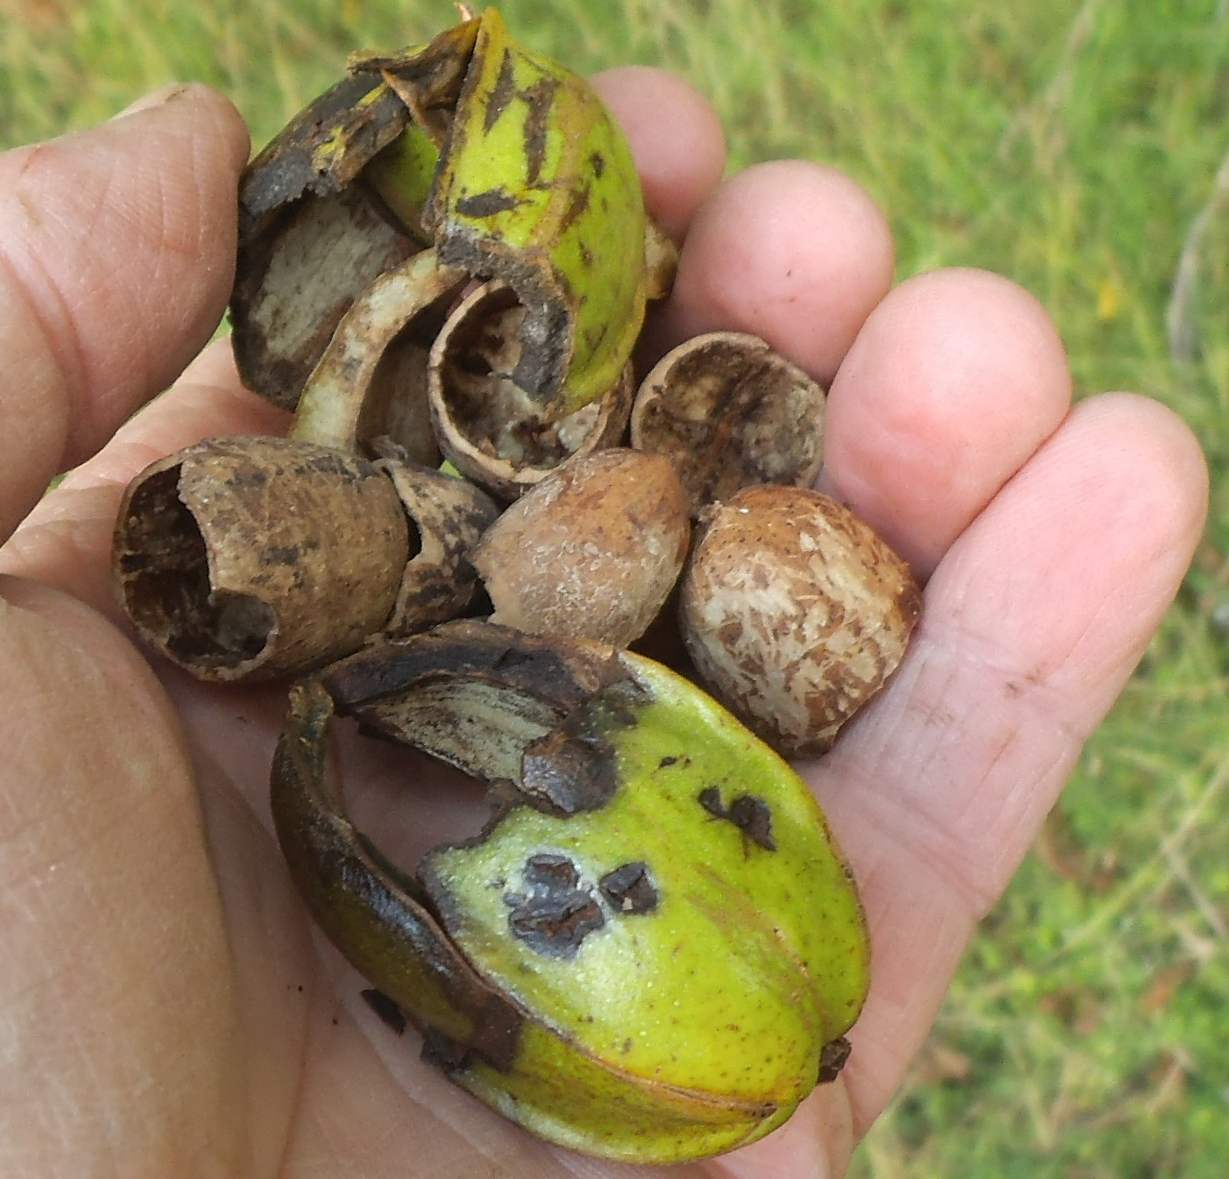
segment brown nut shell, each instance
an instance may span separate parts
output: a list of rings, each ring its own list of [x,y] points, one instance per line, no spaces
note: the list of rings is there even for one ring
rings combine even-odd
[[[461,473],[506,501],[514,500],[567,460],[618,444],[626,429],[634,388],[629,365],[616,387],[598,400],[556,421],[548,421],[530,396],[516,386],[511,379],[521,353],[520,329],[526,312],[508,286],[490,282],[470,293],[450,316],[432,347],[428,376],[428,393],[432,421],[441,450]]]
[[[920,612],[921,594],[907,566],[870,527],[837,502],[809,489],[774,486],[751,487],[709,510],[682,584],[680,618],[684,640],[702,681],[745,723],[784,755],[816,754],[829,748],[841,726],[876,692],[899,663]]]
[[[377,467],[356,455],[268,436],[207,440],[151,465],[129,485],[121,504],[113,543],[113,566],[121,602],[144,639],[197,678],[220,681],[267,678],[317,666],[356,650],[368,636],[380,630],[394,607],[409,555],[409,527],[393,484]]]
[[[646,298],[653,301],[664,299],[670,294],[677,273],[678,249],[668,235],[651,218],[646,221],[645,246]]]
[[[378,437],[391,438],[412,461],[426,466],[438,463],[438,452],[427,406],[427,369],[431,343],[444,322],[447,305],[459,294],[467,278],[464,272],[439,264],[435,251],[429,248],[382,274],[358,295],[338,324],[323,355],[308,378],[299,401],[292,436],[300,440],[343,450],[360,450]]]
[[[490,620],[525,631],[569,639],[591,639],[623,648],[642,635],[660,611],[678,577],[688,546],[690,529],[683,490],[669,459],[623,449],[611,449],[573,460],[544,479],[502,515],[470,557],[483,580],[495,611]]]
[[[411,525],[411,558],[404,572],[396,601],[383,633],[396,638],[457,617],[469,608],[478,592],[478,577],[468,557],[499,514],[499,506],[479,488],[465,481],[428,468],[394,460],[377,463],[390,477]]]
[[[646,377],[637,393],[631,417],[631,442],[636,449],[665,454],[675,461],[695,514],[707,503],[728,498],[742,487],[765,483],[811,486],[820,471],[826,398],[822,387],[755,336],[731,332],[714,332],[690,339],[664,356]]]

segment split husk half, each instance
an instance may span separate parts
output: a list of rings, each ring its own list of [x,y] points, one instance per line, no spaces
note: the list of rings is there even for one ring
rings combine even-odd
[[[841,1036],[856,1018],[866,991],[868,947],[856,890],[810,792],[785,763],[697,689],[645,658],[599,646],[542,639],[488,624],[464,622],[359,653],[296,688],[273,771],[273,805],[278,834],[296,883],[325,931],[350,961],[422,1031],[426,1053],[455,1083],[551,1142],[611,1158],[662,1164],[704,1157],[755,1140],[779,1125],[822,1077],[830,1081],[848,1048]],[[420,748],[489,783],[500,802],[480,836],[430,851],[416,869],[393,866],[349,821],[341,788],[327,770],[330,723],[335,712],[356,717],[367,730]]]
[[[601,396],[617,383],[641,328],[646,298],[667,289],[673,250],[648,224],[631,149],[591,87],[577,75],[512,41],[496,9],[489,9],[422,46],[389,56],[365,55],[351,61],[351,75],[313,103],[253,161],[243,181],[239,264],[233,310],[236,355],[246,384],[292,407],[351,301],[366,287],[421,246],[433,245],[441,265],[507,284],[523,309],[519,355],[510,376],[545,419],[561,418]]]

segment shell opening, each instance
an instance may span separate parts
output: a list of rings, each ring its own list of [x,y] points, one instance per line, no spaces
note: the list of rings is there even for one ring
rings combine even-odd
[[[147,633],[156,637],[174,659],[203,668],[234,667],[255,659],[267,645],[276,627],[277,619],[269,604],[244,594],[212,589],[207,547],[194,516],[178,495],[180,468],[177,464],[146,479],[132,498],[126,519],[120,524],[128,554],[122,560],[120,572],[126,607],[134,622]]]
[[[442,363],[440,396],[452,426],[472,448],[521,468],[549,468],[559,465],[577,451],[596,426],[601,409],[597,401],[555,422],[543,416],[540,405],[512,380],[522,353],[520,334],[527,311],[509,287],[477,294],[453,326]]]

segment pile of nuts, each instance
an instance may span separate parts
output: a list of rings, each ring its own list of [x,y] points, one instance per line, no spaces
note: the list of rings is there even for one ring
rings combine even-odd
[[[815,1083],[836,1077],[867,987],[868,945],[855,885],[810,793],[780,757],[822,753],[901,661],[921,600],[906,564],[844,506],[811,489],[821,466],[825,390],[757,338],[724,331],[689,340],[662,358],[636,389],[630,358],[650,300],[668,293],[674,250],[646,216],[629,148],[592,90],[572,72],[517,45],[491,9],[411,51],[353,59],[348,76],[306,109],[250,164],[242,185],[240,250],[232,309],[235,352],[245,384],[297,412],[291,438],[214,438],[152,465],[127,489],[115,531],[114,572],[127,615],[150,645],[197,677],[215,682],[297,677],[272,777],[275,821],[290,870],[313,914],[347,958],[424,1034],[424,1053],[479,1098],[547,1139],[614,1159],[669,1163],[730,1150],[779,1126]],[[431,851],[413,874],[391,866],[352,825],[327,767],[330,721],[335,712],[462,768],[490,785],[492,816],[480,838]],[[700,688],[635,650],[661,651]]]

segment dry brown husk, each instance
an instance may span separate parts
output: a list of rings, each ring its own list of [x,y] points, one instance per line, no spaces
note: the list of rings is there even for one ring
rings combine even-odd
[[[358,186],[331,197],[306,196],[288,211],[276,230],[241,246],[231,308],[234,353],[244,386],[291,410],[350,303],[380,275],[416,253],[419,245],[387,221],[370,193]]]
[[[407,127],[410,115],[402,101],[375,76],[363,74],[344,78],[309,105],[249,164],[240,183],[238,257],[230,311],[236,360],[243,384],[286,408],[294,409],[304,384],[352,300],[378,277],[419,250],[426,243],[420,227],[410,227],[391,215],[381,199],[361,180],[361,171]]]
[[[482,490],[464,480],[395,459],[396,450],[383,450],[392,460],[376,464],[388,472],[417,538],[416,549],[406,565],[393,609],[383,629],[388,636],[401,636],[459,616],[472,605],[480,585],[469,557],[485,531],[494,523],[501,509]]]

